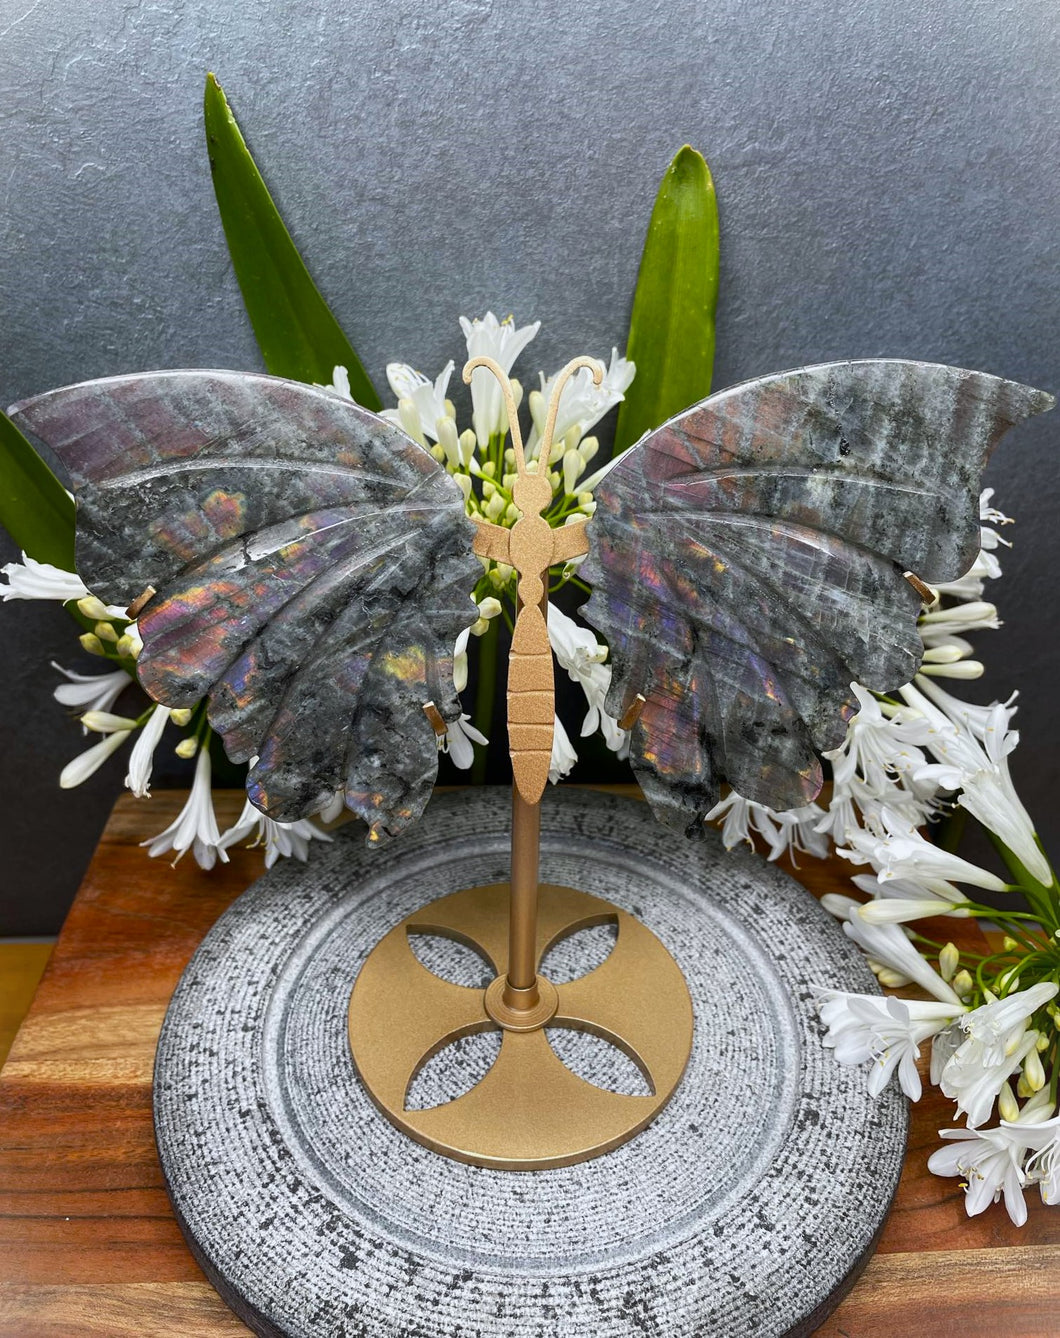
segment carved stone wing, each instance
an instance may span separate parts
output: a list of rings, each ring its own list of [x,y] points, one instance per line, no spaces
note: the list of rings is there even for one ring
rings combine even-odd
[[[723,778],[747,797],[783,810],[810,802],[823,783],[817,752],[838,746],[857,703],[848,686],[853,679],[882,692],[907,682],[919,666],[923,648],[915,625],[920,599],[903,575],[908,570],[928,582],[957,579],[979,552],[978,498],[981,471],[1003,431],[1054,403],[1046,393],[976,372],[917,362],[874,360],[828,364],[762,378],[716,394],[649,434],[625,454],[597,487],[591,553],[582,571],[594,590],[583,614],[609,641],[615,671],[607,708],[619,717],[638,692],[647,699],[631,738],[631,758],[638,778],[659,819],[692,832],[716,801]]]
[[[138,669],[148,694],[169,706],[187,706],[209,694],[209,718],[233,760],[260,758],[247,779],[250,799],[273,819],[291,821],[313,813],[336,791],[370,826],[370,840],[395,833],[420,815],[438,772],[435,734],[421,708],[431,700],[447,721],[461,713],[451,677],[455,637],[478,616],[469,594],[482,570],[471,552],[473,532],[458,488],[431,455],[383,419],[327,390],[263,376],[221,371],[171,371],[119,377],[58,389],[14,407],[12,417],[52,448],[70,472],[77,501],[79,572],[89,589],[109,603],[127,605],[151,585],[157,592],[138,619],[144,646]]]

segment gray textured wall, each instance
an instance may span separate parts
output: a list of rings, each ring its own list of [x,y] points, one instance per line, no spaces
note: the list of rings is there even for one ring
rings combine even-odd
[[[217,223],[202,144],[199,97],[207,68],[221,78],[309,265],[375,377],[394,356],[432,370],[460,348],[455,315],[492,309],[546,322],[523,371],[622,342],[646,216],[665,161],[687,139],[709,156],[720,196],[724,254],[716,384],[823,358],[882,354],[952,361],[1060,390],[1056,241],[1060,196],[1056,162],[1058,39],[1055,7],[1036,0],[873,0],[583,0],[578,5],[510,0],[356,0],[130,3],[119,0],[0,0],[2,354],[0,392],[3,403],[62,382],[159,365],[259,366]],[[124,768],[116,761],[82,792],[60,796],[54,776],[81,740],[51,701],[49,658],[76,663],[63,613],[10,603],[0,613],[3,752],[0,767],[0,933],[42,932],[59,923]],[[1046,835],[1060,836],[1053,813],[1060,717],[1053,691],[1058,422],[1043,419],[1017,433],[990,471],[1001,501],[1021,522],[999,591],[1006,629],[982,639],[996,692],[1021,688],[1024,740],[1014,768]]]

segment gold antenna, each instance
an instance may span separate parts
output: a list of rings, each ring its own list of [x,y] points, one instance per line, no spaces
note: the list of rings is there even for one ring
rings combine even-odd
[[[483,368],[491,372],[498,382],[504,399],[509,422],[518,475],[523,478],[527,473],[524,449],[515,401],[509,376],[494,358],[483,355],[469,360],[464,366],[462,375],[465,383],[470,386],[475,369]],[[606,371],[599,360],[586,356],[581,356],[569,361],[559,372],[551,392],[539,456],[547,461],[552,447],[552,440],[562,392],[571,376],[583,367],[590,370],[594,384],[601,385]]]

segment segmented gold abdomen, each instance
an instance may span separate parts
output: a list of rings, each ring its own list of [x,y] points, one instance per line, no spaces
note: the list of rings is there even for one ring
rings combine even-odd
[[[507,700],[509,746],[515,783],[523,799],[529,803],[537,803],[548,780],[553,738],[554,706],[554,685],[552,655],[547,633],[547,626],[540,604],[523,605],[518,614],[509,661]]]

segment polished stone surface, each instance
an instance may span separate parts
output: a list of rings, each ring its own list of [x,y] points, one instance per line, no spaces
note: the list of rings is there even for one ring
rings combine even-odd
[[[275,820],[292,821],[316,813],[337,791],[369,825],[371,841],[395,834],[420,814],[437,775],[437,740],[422,708],[431,700],[448,722],[462,713],[452,678],[456,636],[478,616],[470,593],[481,573],[461,492],[443,468],[399,429],[330,391],[248,373],[176,371],[113,378],[55,390],[18,406],[13,418],[52,449],[69,469],[78,506],[78,569],[89,588],[106,602],[126,606],[148,586],[157,590],[138,620],[144,649],[138,664],[139,679],[152,697],[170,707],[189,707],[209,695],[209,718],[234,762],[258,758],[247,779],[253,803]]]
[[[542,876],[609,899],[642,919],[675,956],[691,988],[696,1028],[690,1066],[674,1097],[647,1131],[602,1158],[554,1171],[517,1173],[484,1170],[446,1159],[407,1139],[375,1108],[356,1076],[348,1049],[346,1011],[356,973],[379,938],[427,899],[507,877],[508,791],[480,790],[435,797],[422,820],[380,863],[347,832],[307,867],[277,866],[238,900],[203,941],[174,995],[159,1044],[155,1083],[156,1133],[170,1196],[193,1249],[225,1299],[262,1334],[302,1338],[750,1338],[811,1333],[866,1258],[897,1184],[906,1136],[906,1100],[892,1087],[877,1102],[867,1095],[864,1071],[841,1067],[823,1046],[812,1000],[814,985],[876,990],[863,959],[813,898],[786,875],[747,852],[724,853],[715,834],[703,844],[673,840],[637,801],[571,790],[545,795]],[[497,1049],[488,1033],[443,1050],[414,1083],[409,1104],[425,1106],[458,1096],[484,1075]],[[629,1062],[593,1037],[559,1032],[553,1047],[585,1080],[613,1090],[637,1090]],[[599,964],[611,944],[595,929],[556,946],[546,969],[566,980]],[[416,948],[422,962],[459,985],[482,985],[476,957],[434,939]]]
[[[876,360],[832,363],[761,378],[722,392],[675,418],[631,449],[596,488],[597,512],[590,524],[591,548],[581,573],[594,591],[582,613],[607,639],[615,669],[607,706],[619,718],[639,692],[647,701],[632,734],[630,755],[637,778],[660,820],[691,834],[718,800],[723,779],[748,798],[784,811],[815,799],[823,780],[817,753],[839,746],[857,704],[850,682],[889,692],[912,680],[923,652],[916,621],[922,601],[902,573],[937,582],[956,580],[971,566],[979,550],[979,495],[984,464],[1004,431],[1053,405],[1046,393],[977,372],[920,362]]]

